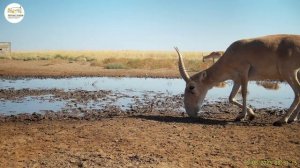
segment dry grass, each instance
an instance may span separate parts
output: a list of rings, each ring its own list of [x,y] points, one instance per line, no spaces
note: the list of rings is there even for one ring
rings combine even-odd
[[[88,60],[102,60],[108,58],[140,58],[138,59],[145,58],[150,58],[157,59],[164,58],[166,59],[177,58],[176,52],[172,51],[155,51],[123,50],[116,50],[114,51],[38,51],[30,52],[26,51],[22,52],[12,52],[11,57],[13,59],[22,60],[26,59],[39,60],[44,59],[46,60],[56,58],[67,59],[71,59],[75,60],[77,58],[83,57],[87,59]],[[184,56],[188,59],[197,59],[202,58],[203,55],[206,55],[210,52],[182,52]]]
[[[257,85],[261,85],[263,87],[267,89],[274,90],[278,90],[280,86],[279,87],[279,82],[275,81],[257,81],[256,83]]]
[[[12,52],[10,59],[17,60],[29,61],[38,60],[67,60],[71,62],[78,61],[91,62],[91,66],[100,66],[109,69],[159,69],[163,68],[172,69],[177,68],[177,57],[176,52],[172,51],[139,51],[123,50],[121,51],[46,51],[24,52]],[[208,54],[210,52],[182,52],[186,65],[190,71],[198,71],[200,66],[206,68],[211,63],[203,63],[202,60],[203,56]]]

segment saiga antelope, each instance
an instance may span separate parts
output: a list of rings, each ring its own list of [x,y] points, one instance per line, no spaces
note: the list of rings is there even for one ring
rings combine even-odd
[[[225,53],[221,51],[215,51],[217,52],[212,52],[208,55],[207,56],[203,56],[203,62],[205,62],[205,60],[210,59],[214,60],[213,61],[214,64],[216,62],[214,61],[218,59]]]
[[[273,80],[286,81],[291,87],[294,92],[295,97],[290,107],[283,117],[274,123],[273,125],[279,126],[288,122],[296,121],[300,110],[300,85],[299,81],[300,77],[300,35],[271,35],[257,38],[240,40],[233,43],[229,46],[222,57],[214,64],[209,68],[190,77],[186,71],[184,66],[182,57],[177,47],[174,47],[179,57],[178,65],[180,73],[186,84],[184,95],[184,104],[187,114],[191,117],[196,117],[200,109],[207,92],[217,83],[227,80],[233,80],[233,87],[229,97],[229,102],[234,104],[242,108],[242,112],[237,116],[236,121],[245,120],[248,114],[250,120],[254,119],[256,115],[251,108],[247,107],[247,89],[248,81]],[[242,92],[242,104],[238,102],[234,99],[240,87]]]

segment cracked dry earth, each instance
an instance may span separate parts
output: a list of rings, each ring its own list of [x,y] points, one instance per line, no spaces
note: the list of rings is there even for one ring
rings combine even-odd
[[[272,126],[272,122],[276,120],[279,116],[263,113],[254,121],[238,123],[232,121],[238,112],[227,113],[221,112],[217,110],[231,107],[220,104],[212,108],[214,112],[204,114],[198,119],[192,119],[177,113],[171,114],[151,113],[106,117],[95,120],[78,119],[50,120],[44,119],[37,121],[26,120],[22,121],[8,121],[0,123],[0,167],[248,167],[300,167],[300,124],[296,123],[279,127]],[[235,109],[227,109],[233,111]]]

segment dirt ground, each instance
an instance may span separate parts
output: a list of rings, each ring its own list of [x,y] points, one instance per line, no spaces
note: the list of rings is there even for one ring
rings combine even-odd
[[[164,103],[153,100],[150,107],[141,103],[125,112],[108,106],[105,111],[101,110],[87,111],[83,109],[71,109],[75,113],[80,112],[81,116],[67,115],[63,112],[50,112],[45,115],[37,114],[0,116],[0,167],[223,167],[300,167],[300,122],[277,127],[271,124],[281,117],[284,110],[254,109],[259,116],[251,122],[234,122],[234,118],[238,115],[240,109],[227,103],[221,102],[205,105],[202,110],[205,111],[196,119],[188,118],[185,113],[174,112],[174,109],[182,106],[182,96],[167,97]],[[49,65],[49,62],[22,62],[6,60],[0,62],[0,74],[5,77],[16,77],[20,76],[43,77],[52,76],[56,77],[73,76],[104,76],[110,74],[117,76],[131,76],[146,75],[136,70],[105,70],[98,67],[92,67],[87,64],[70,63],[64,63]],[[0,93],[1,98],[7,100],[15,100],[28,95],[43,95],[52,94],[57,98],[64,100],[79,97],[81,101],[96,100],[114,93],[101,91],[89,92],[75,91],[71,93],[58,90],[16,90],[2,89]],[[168,71],[148,71],[156,77],[163,77]],[[151,96],[146,99],[151,101]]]
[[[300,167],[300,128],[298,123],[277,127],[272,126],[270,122],[263,124],[258,122],[246,123],[233,123],[234,114],[224,113],[196,119],[192,119],[178,115],[148,114],[142,115],[120,116],[95,120],[49,120],[14,122],[6,122],[0,123],[0,149],[1,153],[0,162],[0,167],[277,167]]]

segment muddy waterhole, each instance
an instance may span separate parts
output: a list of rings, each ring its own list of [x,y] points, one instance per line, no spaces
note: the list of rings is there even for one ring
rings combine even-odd
[[[40,79],[36,78],[4,79],[0,79],[0,88],[2,93],[0,100],[0,115],[12,115],[24,113],[38,113],[42,114],[48,112],[55,112],[62,111],[66,113],[71,112],[76,112],[78,116],[84,111],[108,111],[111,109],[117,109],[122,112],[126,112],[135,111],[140,108],[150,110],[154,109],[160,111],[169,110],[177,112],[184,112],[182,101],[185,84],[183,80],[179,79],[147,78],[122,78],[100,77],[79,77],[74,78],[61,78],[57,79],[51,78]],[[274,84],[278,86],[272,89],[267,89],[255,82],[250,82],[248,92],[248,101],[249,105],[255,108],[260,108],[281,109],[288,108],[294,97],[291,88],[286,83]],[[215,87],[209,91],[204,104],[208,104],[216,102],[226,102],[232,87],[232,83],[228,80],[223,87]],[[239,94],[236,99],[241,100],[241,96]]]

